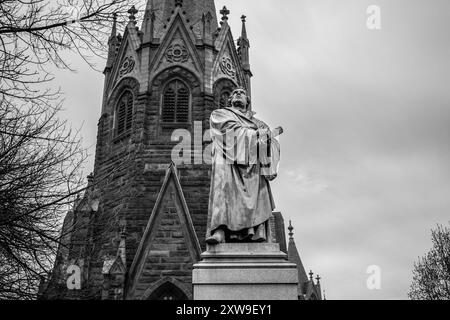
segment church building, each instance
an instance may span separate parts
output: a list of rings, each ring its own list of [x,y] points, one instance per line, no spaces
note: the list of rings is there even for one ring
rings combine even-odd
[[[118,33],[115,17],[108,43],[109,51],[104,73],[105,77],[101,116],[99,120],[94,172],[88,179],[87,189],[65,218],[60,246],[53,271],[40,287],[39,299],[184,300],[192,299],[192,268],[206,249],[205,238],[207,232],[208,202],[210,192],[211,166],[203,156],[207,157],[209,118],[214,109],[226,107],[229,96],[236,87],[244,87],[250,95],[252,74],[249,58],[250,43],[246,29],[246,17],[242,16],[242,29],[236,43],[228,23],[229,11],[225,6],[217,17],[214,0],[148,0],[140,28],[136,19],[137,11],[133,6],[129,11],[129,20],[123,34]],[[319,276],[314,280],[312,272],[307,275],[293,238],[293,227],[289,225],[289,240],[286,242],[285,225],[281,213],[275,212],[270,222],[272,238],[297,266],[299,274],[299,299],[322,299]],[[173,163],[173,150],[181,142],[173,137],[175,129],[191,133],[193,150],[182,156],[191,160],[180,163]],[[68,277],[79,275],[80,280],[76,287],[68,286]]]

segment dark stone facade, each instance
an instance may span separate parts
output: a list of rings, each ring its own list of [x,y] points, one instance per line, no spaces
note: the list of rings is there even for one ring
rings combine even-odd
[[[244,17],[242,35],[236,48],[227,20],[227,10],[222,10],[223,17],[219,28],[213,0],[173,1],[156,0],[149,1],[141,29],[136,28],[136,20],[131,16],[123,36],[116,34],[115,24],[108,43],[109,55],[106,67],[102,112],[99,122],[94,174],[89,180],[90,185],[83,198],[78,200],[73,209],[66,217],[63,230],[64,237],[53,271],[46,283],[41,286],[40,299],[192,299],[192,267],[199,259],[205,245],[211,166],[203,161],[194,161],[195,152],[191,154],[192,162],[173,165],[172,151],[179,142],[172,141],[171,136],[175,129],[184,129],[192,134],[192,146],[201,145],[203,150],[209,143],[200,139],[208,128],[210,113],[221,105],[220,98],[240,85],[250,90],[249,44]],[[189,91],[189,121],[181,123],[163,123],[161,117],[164,89],[174,78],[185,84]],[[119,133],[117,108],[120,99],[124,93],[131,93],[133,100],[131,129]],[[67,267],[76,264],[81,270],[81,290],[67,290]],[[281,214],[276,214],[271,223],[275,234],[284,228]],[[286,252],[284,229],[282,234],[274,235]],[[202,124],[201,132],[195,132],[195,124]]]

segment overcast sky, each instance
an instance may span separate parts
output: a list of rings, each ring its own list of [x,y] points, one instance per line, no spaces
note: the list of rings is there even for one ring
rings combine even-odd
[[[430,230],[438,223],[447,224],[450,216],[450,2],[446,0],[277,0],[219,0],[216,4],[218,11],[225,3],[231,11],[230,21],[235,39],[240,35],[240,16],[246,13],[251,44],[251,61],[253,74],[253,107],[259,117],[274,126],[282,125],[286,132],[281,141],[283,154],[279,179],[273,185],[277,205],[287,221],[291,219],[295,228],[295,239],[306,268],[320,274],[328,299],[406,299],[411,280],[414,261],[431,247]],[[77,58],[72,59],[78,73],[57,72],[57,79],[66,96],[65,111],[62,116],[70,119],[74,127],[82,126],[85,145],[91,148],[92,158],[85,171],[91,170],[103,89],[103,75],[91,70]],[[367,266],[378,265],[382,272],[382,290],[369,291],[366,286]],[[377,31],[366,29],[367,8],[370,4],[381,6],[382,29]]]

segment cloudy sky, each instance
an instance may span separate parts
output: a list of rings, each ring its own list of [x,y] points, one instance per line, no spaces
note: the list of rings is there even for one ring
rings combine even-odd
[[[411,280],[414,261],[431,247],[430,230],[438,223],[446,224],[450,219],[450,37],[450,2],[446,0],[281,0],[216,0],[217,9],[226,4],[231,11],[230,20],[236,39],[240,32],[240,17],[244,12],[248,17],[248,30],[251,43],[251,59],[253,74],[253,107],[260,117],[274,126],[282,125],[286,132],[282,139],[283,155],[280,177],[273,187],[278,207],[287,220],[291,219],[295,228],[295,239],[305,266],[324,277],[322,282],[328,299],[406,299]],[[101,105],[103,75],[90,69],[74,56],[72,63],[78,73],[57,72],[57,79],[66,96],[65,111],[62,116],[70,119],[74,127],[81,127],[85,144],[93,154]],[[378,5],[381,9],[381,30],[368,30],[366,25],[368,5]],[[381,289],[372,291],[367,288],[367,267],[377,264],[381,269]],[[86,170],[92,170],[92,159]]]

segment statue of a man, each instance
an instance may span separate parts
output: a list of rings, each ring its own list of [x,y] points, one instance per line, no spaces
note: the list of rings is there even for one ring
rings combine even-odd
[[[269,242],[270,238],[268,222],[275,207],[269,182],[276,178],[280,153],[280,147],[278,141],[274,138],[283,133],[283,129],[280,127],[272,131],[265,123],[255,118],[253,113],[250,109],[250,100],[244,89],[240,88],[232,93],[227,108],[215,110],[212,114],[210,120],[213,145],[211,190],[209,203],[208,232],[206,242],[211,245],[227,242]]]

